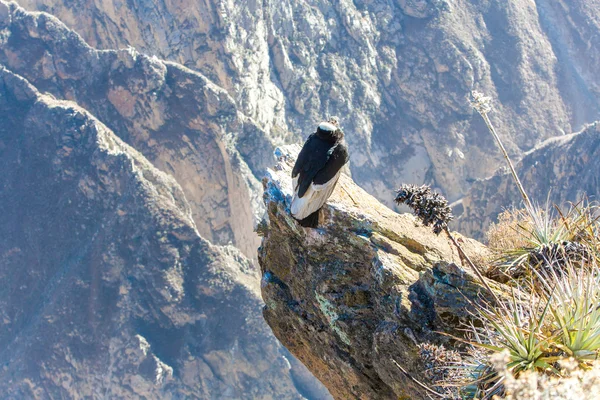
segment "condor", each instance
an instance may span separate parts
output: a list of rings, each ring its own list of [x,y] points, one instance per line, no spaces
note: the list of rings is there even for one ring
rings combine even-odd
[[[311,134],[305,143],[297,159],[292,172],[294,194],[291,207],[291,213],[303,227],[317,227],[319,218],[319,211],[330,196],[334,189],[342,169],[348,160],[348,152],[343,133],[335,118],[329,121],[320,123],[315,133]]]

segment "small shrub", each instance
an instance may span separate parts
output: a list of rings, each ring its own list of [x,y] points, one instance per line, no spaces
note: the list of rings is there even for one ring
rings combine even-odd
[[[486,235],[489,247],[498,254],[512,249],[526,247],[528,243],[528,238],[524,235],[520,234],[522,227],[528,227],[526,210],[510,209],[502,212],[498,217],[498,221],[490,226]]]
[[[466,378],[465,373],[464,362],[459,352],[447,349],[442,345],[438,345],[431,343],[421,343],[419,346],[419,355],[424,365],[425,369],[424,374],[433,385],[432,389],[439,393],[443,393],[446,399],[461,399],[459,392],[461,384]]]

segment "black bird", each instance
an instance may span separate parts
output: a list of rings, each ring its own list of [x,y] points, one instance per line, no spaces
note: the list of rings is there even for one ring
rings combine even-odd
[[[291,207],[291,213],[303,227],[318,227],[319,211],[332,193],[339,178],[341,170],[348,160],[348,152],[343,133],[339,127],[337,119],[333,118],[328,121],[320,123],[315,133],[310,135],[298,156],[292,172],[294,195]]]

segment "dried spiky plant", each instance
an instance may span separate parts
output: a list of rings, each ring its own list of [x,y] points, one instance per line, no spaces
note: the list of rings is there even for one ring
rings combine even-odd
[[[473,108],[481,115],[489,130],[499,147],[508,165],[512,175],[523,199],[524,203],[527,207],[533,207],[531,202],[517,174],[513,164],[509,156],[488,115],[493,109],[491,102],[492,98],[474,90],[471,94],[471,99],[470,101]]]
[[[405,204],[409,206],[425,226],[433,226],[433,231],[436,235],[444,231],[452,242],[488,291],[494,298],[498,304],[502,303],[495,293],[486,281],[478,267],[472,261],[462,248],[448,229],[448,224],[453,218],[451,210],[446,199],[440,194],[432,191],[430,187],[426,185],[418,186],[410,184],[404,184],[397,190],[395,202],[399,204]]]
[[[425,369],[423,372],[425,376],[432,384],[432,389],[438,393],[443,395],[444,399],[450,400],[462,398],[460,391],[462,385],[468,377],[469,372],[465,367],[465,362],[459,352],[455,350],[448,349],[441,345],[426,342],[418,344],[419,350],[419,356]]]
[[[433,232],[437,235],[448,228],[448,224],[453,218],[452,212],[446,199],[441,195],[432,191],[430,187],[426,185],[418,186],[410,184],[404,184],[397,190],[395,201],[399,204],[403,203],[409,206],[425,226],[433,226]]]

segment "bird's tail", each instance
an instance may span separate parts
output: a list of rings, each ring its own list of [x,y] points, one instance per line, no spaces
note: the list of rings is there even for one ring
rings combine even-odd
[[[311,214],[305,218],[298,221],[301,226],[309,228],[315,228],[318,226],[319,220],[319,215],[320,209]]]

